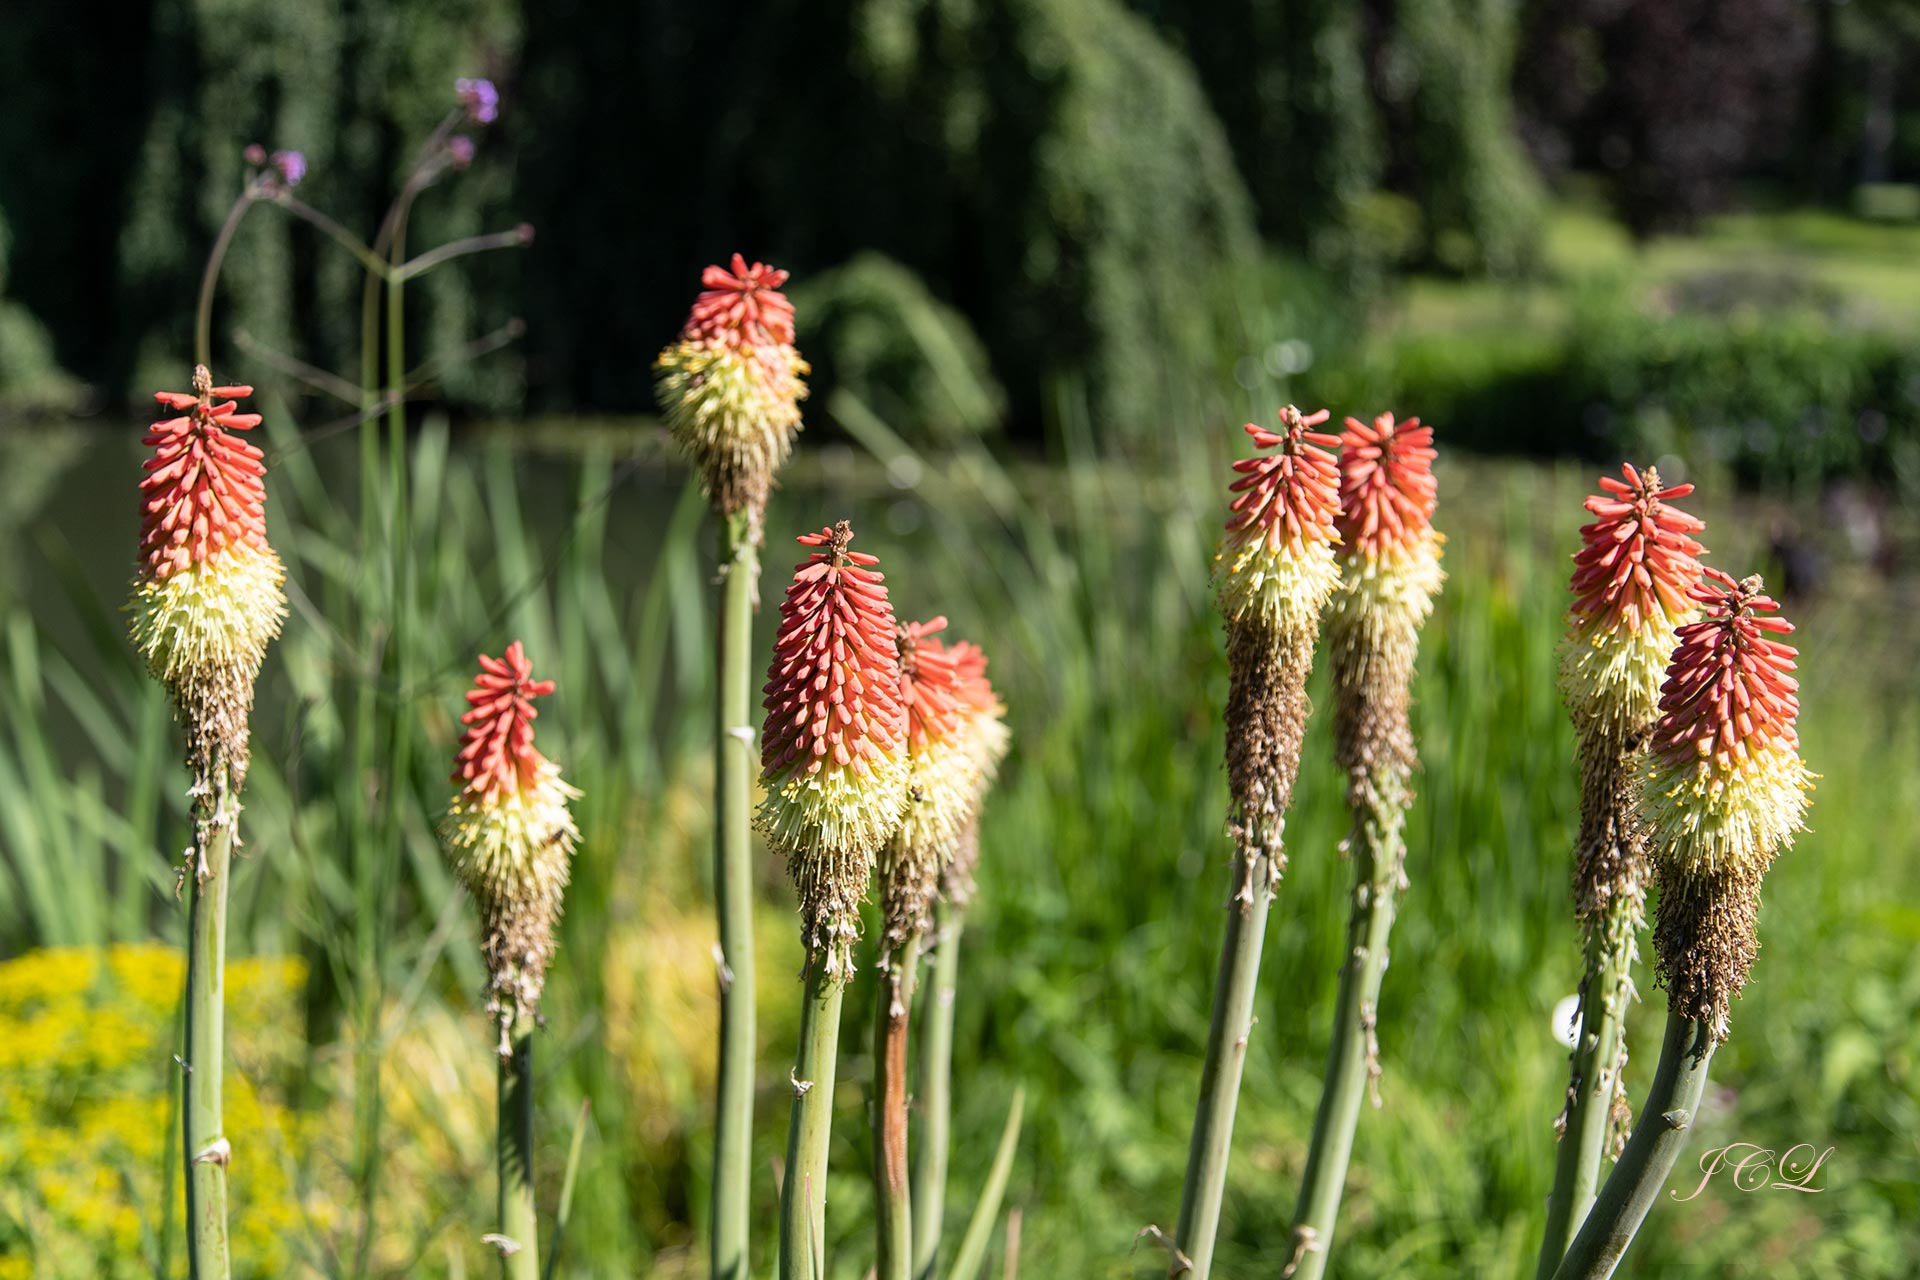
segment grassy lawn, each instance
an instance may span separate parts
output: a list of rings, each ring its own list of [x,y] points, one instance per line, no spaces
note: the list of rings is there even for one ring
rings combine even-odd
[[[1920,222],[1880,222],[1823,210],[1737,213],[1710,218],[1692,235],[1659,237],[1640,245],[1595,200],[1572,197],[1552,205],[1543,236],[1540,278],[1521,282],[1411,277],[1395,293],[1384,316],[1389,333],[1408,336],[1445,332],[1537,332],[1564,329],[1570,317],[1572,292],[1584,286],[1626,287],[1637,299],[1708,277],[1744,278],[1800,288],[1820,298],[1847,300],[1844,315],[1850,323],[1894,329],[1920,322]]]

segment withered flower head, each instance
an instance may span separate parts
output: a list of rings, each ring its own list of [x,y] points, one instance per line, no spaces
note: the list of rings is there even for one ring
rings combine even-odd
[[[1337,466],[1328,450],[1339,446],[1338,436],[1307,430],[1330,417],[1326,409],[1305,417],[1291,404],[1281,411],[1283,430],[1277,434],[1249,423],[1244,428],[1259,449],[1276,451],[1235,462],[1230,515],[1213,570],[1221,607],[1230,622],[1260,627],[1275,634],[1317,630],[1319,615],[1340,576],[1333,549],[1339,538],[1335,525],[1339,509]]]
[[[909,801],[907,726],[895,621],[875,556],[850,551],[853,530],[845,522],[797,540],[814,551],[797,568],[783,603],[763,704],[767,712],[761,753],[766,794],[756,822],[774,852],[786,858],[800,898],[803,939],[811,959],[824,958],[829,975],[844,981],[852,975],[851,949],[858,932],[858,912],[878,849],[896,832]]]
[[[662,351],[655,364],[656,393],[673,436],[699,472],[708,497],[723,516],[746,511],[753,543],[760,542],[760,523],[775,472],[789,454],[800,425],[799,402],[806,397],[809,367],[794,348],[794,308],[780,289],[788,273],[734,254],[731,271],[712,265],[702,273],[704,286],[678,339]]]
[[[1348,771],[1351,795],[1359,800],[1370,787],[1402,787],[1417,763],[1409,719],[1410,689],[1419,633],[1445,578],[1440,566],[1443,538],[1430,524],[1437,502],[1432,428],[1385,413],[1369,425],[1350,417],[1341,436],[1339,517],[1341,576],[1328,621],[1333,658],[1336,760]]]
[[[1692,492],[1692,485],[1662,486],[1657,470],[1623,465],[1621,480],[1601,476],[1602,493],[1588,497],[1584,505],[1597,519],[1581,529],[1583,547],[1576,554],[1571,586],[1573,597],[1561,656],[1560,685],[1579,732],[1618,746],[1646,731],[1655,719],[1661,681],[1674,646],[1677,629],[1698,615],[1690,593],[1703,573],[1698,558],[1705,551],[1694,535],[1704,530],[1703,522],[1670,504]]]
[[[269,641],[277,637],[286,614],[282,565],[267,542],[264,517],[264,461],[260,450],[237,435],[260,424],[260,415],[238,413],[236,399],[253,394],[249,386],[214,386],[206,368],[195,367],[192,393],[158,393],[155,400],[180,414],[153,424],[143,442],[155,451],[144,465],[139,559],[130,608],[130,633],[153,675],[165,684],[189,729],[191,764],[202,779],[219,756],[243,779],[248,756],[247,731],[255,681]]]
[[[581,794],[562,779],[560,768],[534,748],[535,698],[553,693],[553,681],[535,681],[521,642],[515,641],[500,659],[479,655],[480,670],[466,698],[471,707],[460,718],[466,727],[456,753],[452,780],[460,785],[440,826],[441,841],[458,875],[480,905],[490,980],[489,1013],[500,1027],[500,1055],[510,1055],[510,1035],[515,1022],[537,1015],[544,979],[555,950],[554,936],[578,833],[568,803]]]

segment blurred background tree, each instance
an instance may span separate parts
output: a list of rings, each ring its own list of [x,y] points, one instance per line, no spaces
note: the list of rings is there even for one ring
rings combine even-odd
[[[240,148],[252,140],[308,154],[307,197],[367,233],[418,135],[446,108],[455,75],[495,77],[508,105],[471,171],[421,202],[418,232],[439,239],[528,218],[541,232],[533,249],[427,277],[407,313],[412,338],[440,351],[524,315],[529,333],[517,356],[449,371],[439,392],[468,411],[649,411],[648,352],[669,333],[698,266],[738,247],[792,268],[799,284],[842,267],[832,330],[814,336],[824,404],[844,370],[868,394],[880,364],[869,340],[909,313],[974,380],[960,411],[922,344],[894,351],[885,416],[907,431],[1006,426],[1031,439],[1064,402],[1082,403],[1109,434],[1140,440],[1182,423],[1188,381],[1270,358],[1272,341],[1305,340],[1311,375],[1333,390],[1426,391],[1369,377],[1367,353],[1328,349],[1275,315],[1306,295],[1346,333],[1375,328],[1403,273],[1546,280],[1568,272],[1548,251],[1568,196],[1593,191],[1639,240],[1777,197],[1910,217],[1920,150],[1920,17],[1902,0],[1760,0],[1736,8],[1705,0],[1295,0],[863,0],[764,7],[747,26],[723,7],[605,0],[348,0],[320,7],[255,0],[133,0],[97,31],[81,7],[36,6],[16,17],[0,57],[12,104],[0,125],[0,400],[19,404],[63,370],[113,404],[179,363],[195,272],[242,175]],[[356,266],[305,228],[261,209],[245,222],[225,286],[221,325],[320,365],[350,367],[357,343]],[[1494,398],[1538,394],[1539,378],[1487,384]],[[852,266],[868,250],[894,267]]]

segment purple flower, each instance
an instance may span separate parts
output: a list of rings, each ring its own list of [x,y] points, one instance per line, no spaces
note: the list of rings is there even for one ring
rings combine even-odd
[[[466,111],[470,121],[480,124],[491,124],[498,116],[498,91],[490,80],[461,78],[456,80],[456,99]]]
[[[464,171],[472,162],[475,154],[475,144],[472,138],[464,135],[455,135],[447,141],[447,148],[453,168]]]
[[[298,186],[305,174],[307,166],[303,154],[297,151],[281,150],[271,154],[271,165],[279,174],[287,189]]]

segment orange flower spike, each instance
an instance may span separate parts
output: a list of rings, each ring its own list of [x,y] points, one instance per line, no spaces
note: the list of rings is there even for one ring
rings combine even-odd
[[[1367,803],[1375,794],[1403,793],[1418,762],[1408,711],[1420,631],[1446,578],[1441,568],[1444,539],[1430,523],[1437,504],[1434,431],[1414,417],[1398,423],[1392,413],[1382,413],[1370,424],[1348,417],[1341,437],[1339,530],[1343,568],[1327,621],[1333,661],[1336,760],[1348,771],[1351,804]]]
[[[743,345],[792,344],[795,339],[793,306],[781,289],[790,273],[758,262],[749,265],[738,252],[731,258],[731,270],[709,265],[702,273],[703,292],[697,297],[681,337],[699,340],[717,339]]]
[[[1598,482],[1605,493],[1587,498],[1585,508],[1599,519],[1581,529],[1584,546],[1575,556],[1576,567],[1571,586],[1575,598],[1572,614],[1628,630],[1693,613],[1689,596],[1702,571],[1697,559],[1705,550],[1692,536],[1704,530],[1704,522],[1667,504],[1692,492],[1692,484],[1660,488],[1657,471],[1651,468],[1643,475],[1628,463],[1621,468],[1626,482],[1602,476]]]
[[[1656,853],[1684,876],[1763,872],[1777,850],[1802,829],[1811,778],[1798,755],[1796,652],[1774,637],[1792,632],[1791,624],[1772,615],[1780,606],[1764,593],[1758,576],[1739,582],[1711,568],[1690,593],[1691,600],[1707,607],[1707,617],[1682,627],[1662,691],[1642,806]]]
[[[1246,423],[1245,430],[1259,449],[1276,451],[1235,462],[1227,528],[1213,566],[1221,608],[1231,622],[1252,624],[1277,632],[1317,630],[1319,614],[1339,577],[1333,549],[1338,540],[1338,468],[1330,450],[1339,446],[1338,437],[1308,429],[1325,422],[1330,415],[1325,409],[1306,416],[1290,405],[1280,412],[1284,430],[1277,433]]]
[[[1431,427],[1422,426],[1418,417],[1396,424],[1393,413],[1383,413],[1369,426],[1350,416],[1340,437],[1340,513],[1337,525],[1346,553],[1377,558],[1390,549],[1410,548],[1429,534],[1438,496],[1431,465],[1437,457]]]
[[[1702,521],[1670,504],[1692,492],[1692,485],[1663,486],[1655,468],[1640,469],[1622,466],[1622,479],[1600,478],[1601,493],[1586,498],[1585,507],[1596,519],[1583,527],[1570,586],[1573,597],[1561,659],[1560,687],[1582,735],[1596,734],[1621,743],[1648,728],[1656,717],[1660,685],[1680,627],[1699,615],[1692,591],[1701,578],[1704,549],[1695,536],[1705,528]]]
[[[465,794],[473,801],[492,802],[505,790],[524,792],[537,785],[545,760],[533,746],[533,721],[539,715],[531,700],[554,693],[554,681],[534,681],[521,642],[515,641],[500,660],[479,654],[480,673],[473,688],[465,696],[471,707],[460,719],[467,728],[462,738],[452,781],[465,782]]]
[[[801,425],[800,401],[806,398],[809,367],[795,348],[794,308],[780,288],[789,273],[735,254],[730,269],[709,265],[702,274],[703,291],[698,295],[676,341],[663,350],[655,362],[656,395],[675,440],[700,474],[705,492],[722,517],[745,513],[749,542],[758,547],[763,510],[777,469],[786,459]]]
[[[480,906],[491,985],[489,1012],[500,1028],[499,1053],[508,1057],[513,1023],[536,1014],[545,976],[555,950],[555,931],[579,833],[569,806],[581,794],[562,779],[560,767],[534,748],[535,699],[553,694],[555,682],[535,680],[522,644],[515,640],[498,659],[483,654],[461,721],[465,728],[455,753],[452,780],[460,785],[440,826],[441,843],[454,869]]]
[[[193,393],[157,392],[155,401],[178,414],[151,425],[142,442],[153,450],[139,484],[141,526],[129,626],[133,641],[194,730],[196,759],[209,764],[212,750],[224,748],[232,765],[244,776],[247,752],[245,724],[259,667],[285,616],[284,570],[266,538],[264,460],[261,451],[238,435],[260,424],[260,415],[238,412],[237,400],[251,394],[250,386],[214,386],[204,366],[195,368]]]
[[[845,521],[797,540],[813,551],[796,569],[783,603],[764,699],[762,774],[767,791],[756,820],[771,849],[786,858],[800,893],[804,943],[811,955],[825,953],[828,972],[843,980],[852,974],[851,948],[875,855],[897,830],[909,802],[908,718],[894,618],[876,556],[850,551],[853,531]]]

